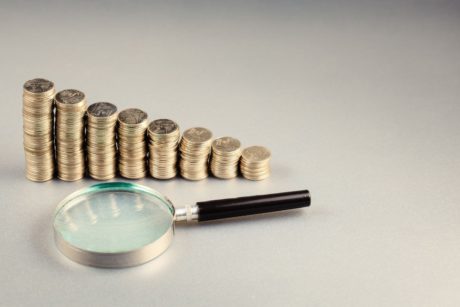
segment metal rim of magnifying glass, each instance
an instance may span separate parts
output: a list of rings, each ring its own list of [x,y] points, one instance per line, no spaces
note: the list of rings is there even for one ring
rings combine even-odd
[[[72,260],[81,264],[98,267],[115,268],[129,267],[139,265],[147,262],[155,258],[164,252],[170,245],[172,241],[174,233],[174,222],[175,208],[170,200],[155,190],[133,183],[115,182],[97,184],[79,190],[69,195],[59,203],[55,211],[54,218],[63,207],[70,201],[77,197],[88,194],[92,194],[111,191],[125,191],[144,194],[155,197],[162,201],[168,206],[172,213],[171,224],[168,230],[158,239],[138,249],[125,252],[115,253],[107,253],[95,252],[82,249],[75,246],[66,241],[56,229],[53,218],[53,226],[56,246],[64,255]]]

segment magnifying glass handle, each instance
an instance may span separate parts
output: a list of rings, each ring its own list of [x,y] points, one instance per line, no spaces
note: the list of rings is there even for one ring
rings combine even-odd
[[[309,190],[301,190],[299,191],[294,191],[281,193],[244,197],[215,200],[200,202],[197,203],[197,221],[206,221],[234,217],[265,213],[285,210],[306,207],[310,205],[311,201]]]

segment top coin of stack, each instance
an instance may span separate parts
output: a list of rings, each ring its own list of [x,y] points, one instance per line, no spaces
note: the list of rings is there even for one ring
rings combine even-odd
[[[234,138],[230,137],[222,137],[213,141],[212,146],[212,152],[210,166],[211,171],[215,177],[223,179],[228,179],[236,177],[238,174],[238,165],[241,154],[241,145],[240,141]]]
[[[205,128],[197,127],[186,130],[183,135],[180,146],[180,172],[182,177],[191,180],[200,180],[206,178],[208,175],[208,159],[209,157],[212,139],[212,132]]]
[[[23,87],[23,126],[24,146],[26,162],[26,176],[29,180],[36,181],[46,181],[52,179],[54,175],[54,169],[53,120],[53,100],[55,93],[54,83],[44,79],[34,79],[26,82]]]
[[[252,146],[243,150],[240,163],[240,167],[242,175],[247,179],[252,180],[262,180],[270,176],[270,161],[271,155],[270,151],[266,148],[262,146]]]
[[[179,126],[174,121],[167,119],[158,119],[151,122],[148,127],[149,145],[149,168],[151,176],[158,179],[169,179],[175,177],[177,173],[177,151],[180,138],[180,133]]]
[[[85,158],[84,151],[85,129],[85,116],[87,105],[85,94],[80,91],[72,89],[68,89],[58,92],[55,97],[56,109],[56,147],[57,155],[58,177],[63,180],[68,181],[73,181],[81,179],[85,173]]]
[[[137,179],[145,177],[147,171],[146,166],[146,148],[145,135],[148,123],[147,120],[148,114],[139,109],[131,108],[120,112],[118,116],[118,130],[119,152],[119,167],[120,175],[126,178],[133,179]]]
[[[98,102],[89,106],[87,110],[87,141],[88,169],[89,175],[93,178],[99,180],[106,180],[115,177],[116,173],[116,138],[117,108],[115,105],[107,102]]]

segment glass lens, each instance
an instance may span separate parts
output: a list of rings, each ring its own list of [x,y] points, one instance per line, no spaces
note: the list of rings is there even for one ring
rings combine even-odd
[[[174,209],[170,201],[154,190],[135,184],[119,182],[97,184],[85,189],[75,192],[62,201],[56,212],[54,220],[54,229],[70,244],[86,251],[105,253],[117,253],[126,252],[138,249],[157,240],[171,228],[173,223]]]

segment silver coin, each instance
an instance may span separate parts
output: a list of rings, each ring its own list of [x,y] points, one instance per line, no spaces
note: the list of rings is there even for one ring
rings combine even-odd
[[[271,155],[270,151],[266,148],[262,146],[252,146],[243,150],[242,155],[243,159],[252,162],[261,162],[266,160],[270,158],[272,156]]]
[[[178,129],[178,125],[173,121],[168,119],[158,119],[151,122],[148,127],[149,131],[155,134],[168,134],[173,132],[177,130]]]
[[[185,131],[183,137],[190,141],[191,142],[205,142],[211,140],[212,136],[212,132],[209,130],[205,128],[199,127],[194,127],[196,128],[191,128]]]
[[[213,141],[212,146],[214,149],[220,152],[231,152],[235,151],[239,149],[241,145],[240,141],[234,138],[230,137],[222,137]]]
[[[79,103],[85,99],[85,94],[82,92],[78,90],[72,89],[68,89],[60,91],[56,95],[56,100],[61,103],[66,104],[75,104]]]
[[[133,108],[129,109],[127,109],[120,112],[118,118],[122,123],[129,124],[139,124],[146,120],[148,116],[147,113],[139,109]]]
[[[46,92],[50,90],[54,87],[54,83],[48,80],[40,78],[30,80],[26,81],[23,87],[26,91],[33,93],[42,93]]]
[[[116,113],[117,112],[117,108],[114,104],[107,102],[98,102],[90,105],[87,110],[89,114],[95,117],[108,117]]]

